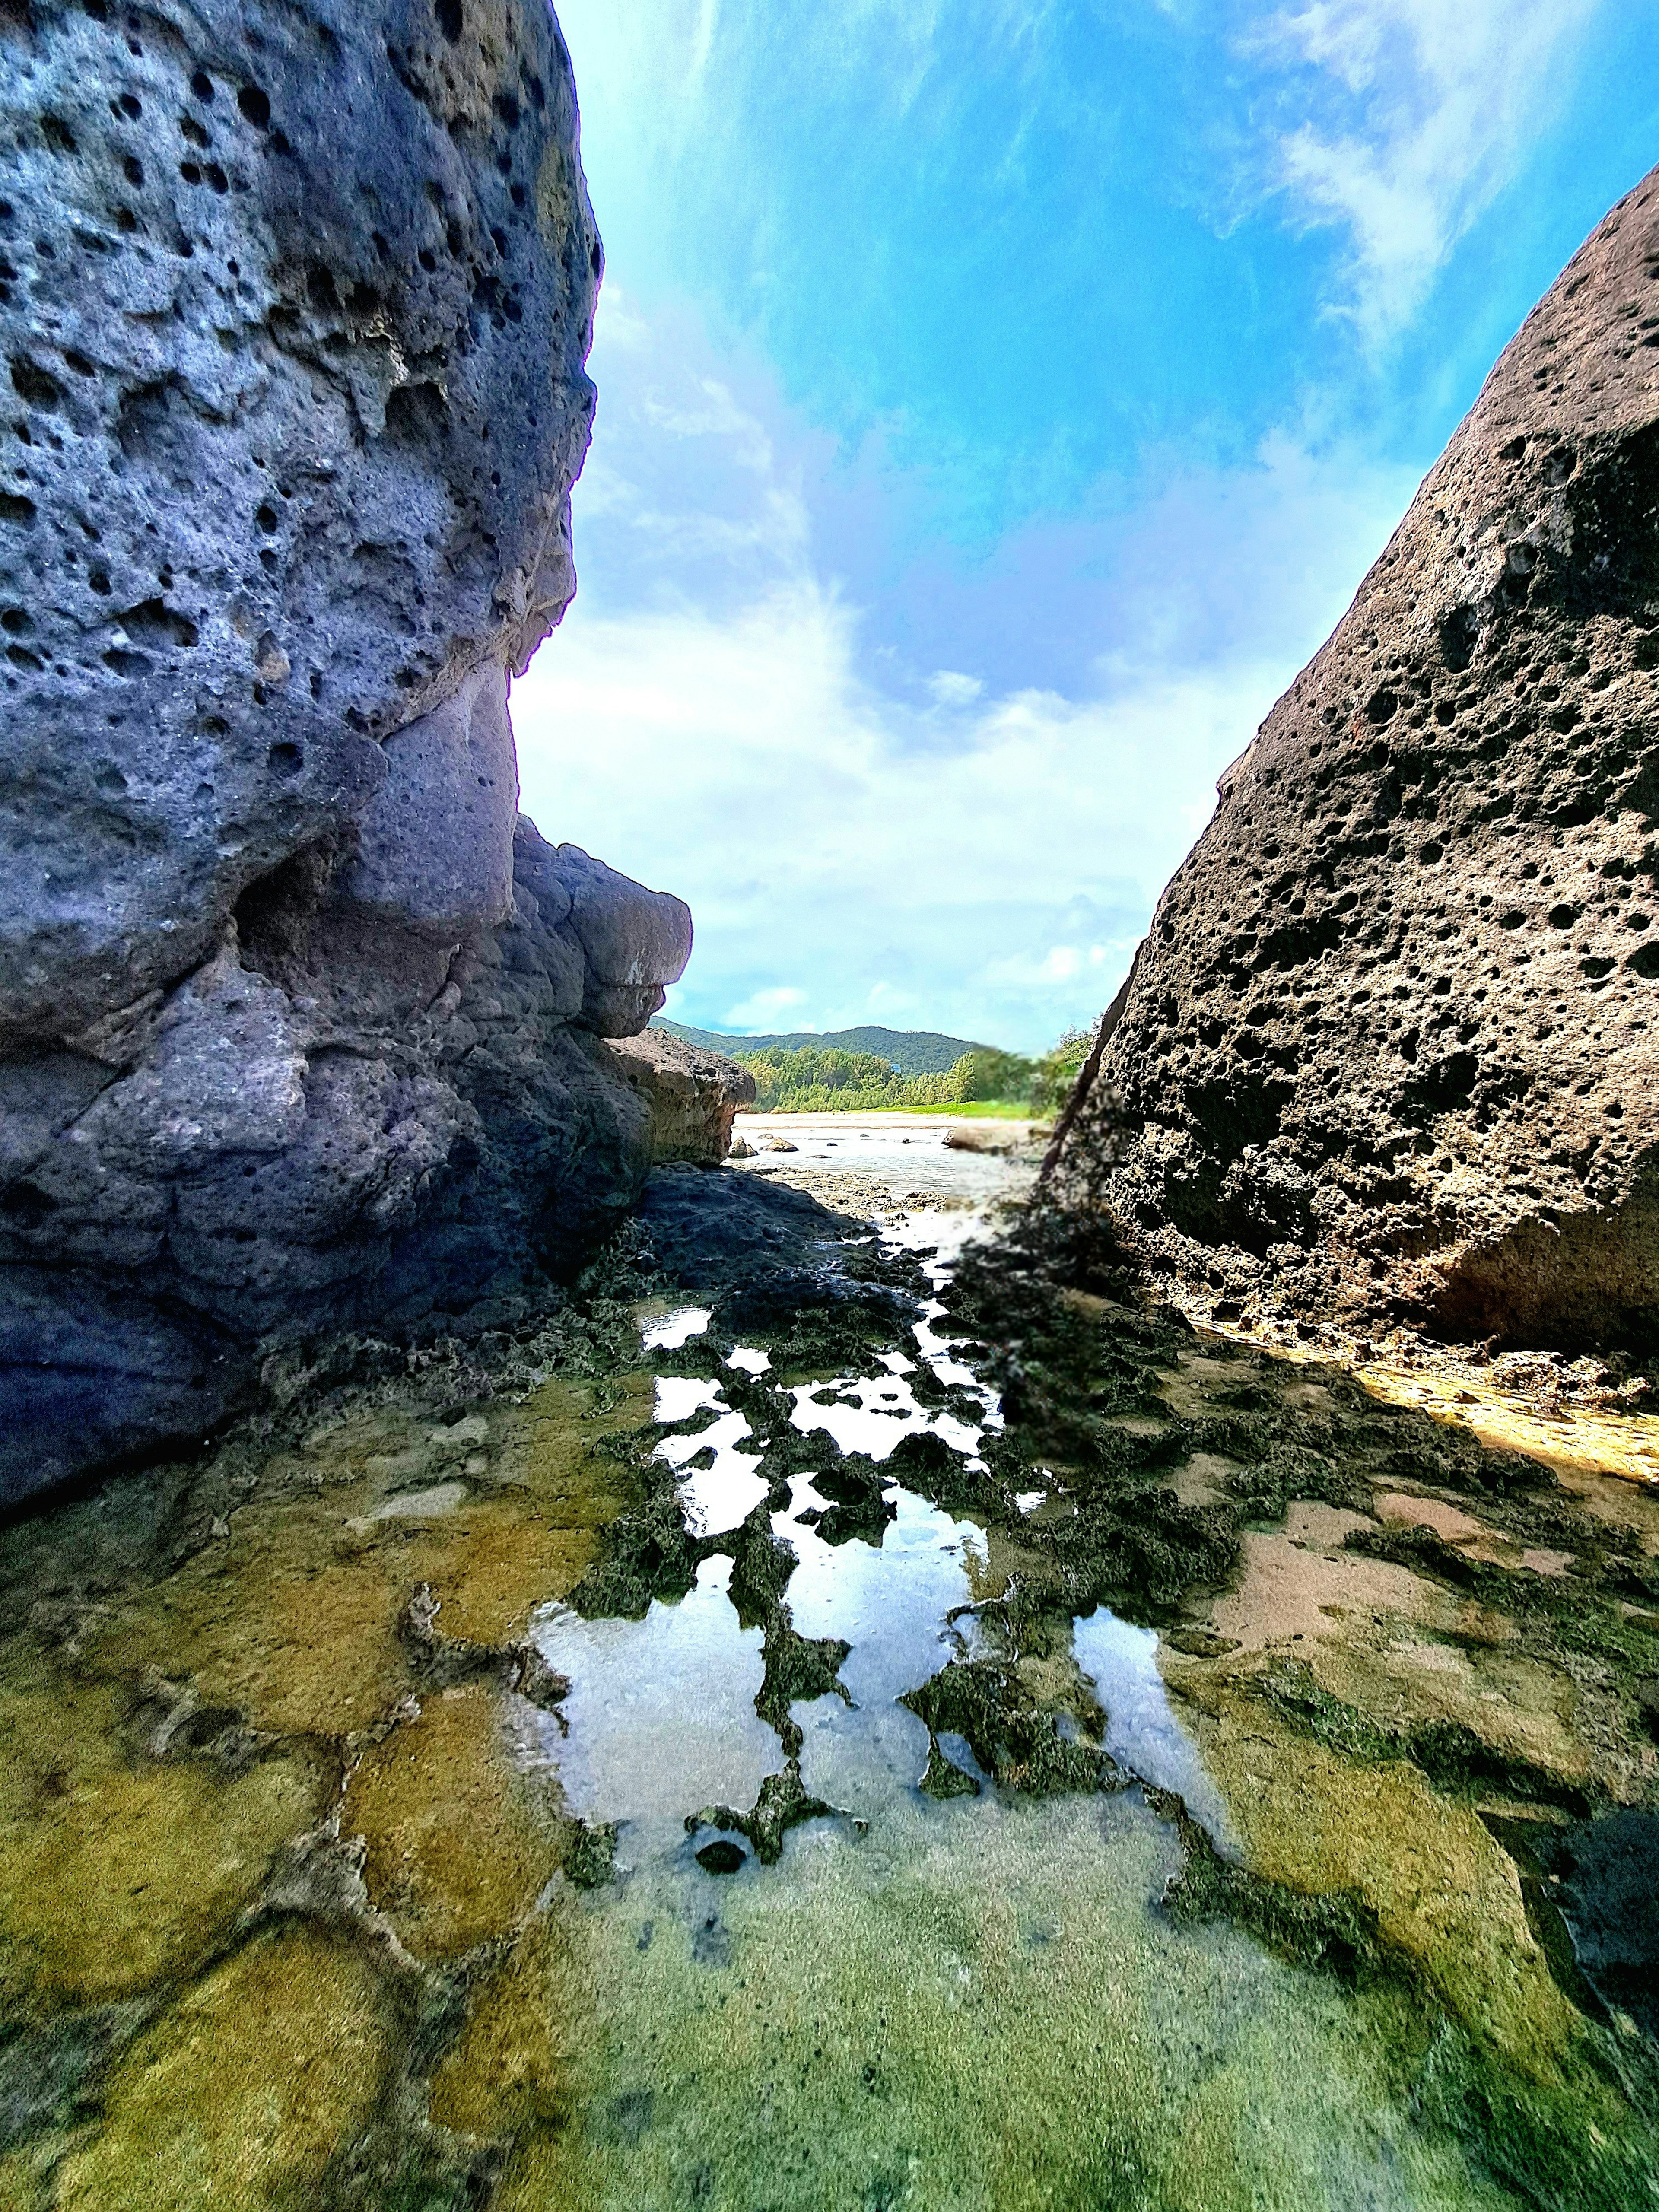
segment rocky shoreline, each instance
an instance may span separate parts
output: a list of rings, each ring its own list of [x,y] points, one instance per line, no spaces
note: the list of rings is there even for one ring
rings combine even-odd
[[[1330,2063],[1308,2005],[1346,2008],[1415,2100],[1395,2155],[1464,2160],[1547,2206],[1627,2208],[1655,2168],[1643,1919],[1620,1889],[1621,1852],[1650,1863],[1659,1721],[1659,1519],[1650,1497],[1611,1478],[1570,1489],[1544,1466],[1370,1396],[1346,1376],[1204,1337],[1047,1213],[960,1247],[956,1214],[913,1211],[884,1237],[803,1192],[738,1171],[673,1166],[546,1329],[491,1377],[451,1355],[321,1383],[192,1460],[118,1478],[15,1525],[3,1569],[0,1717],[9,1744],[0,1895],[0,2177],[29,2206],[178,2202],[185,2172],[366,2210],[400,2188],[433,2206],[626,2203],[640,2155],[736,2204],[750,2172],[741,2129],[680,2131],[718,2087],[655,2090],[619,2135],[640,2080],[599,2060],[653,2006],[696,2051],[710,1998],[764,2073],[787,2047],[764,1995],[793,1960],[820,1978],[848,1958],[848,1923],[803,1923],[805,1869],[843,1862],[912,1881],[908,1821],[980,1822],[1020,1806],[1039,1856],[995,1862],[1017,1895],[1071,1861],[1084,1808],[1123,1830],[1107,1865],[1135,1865],[1139,1820],[1176,1840],[1147,1901],[1172,1975],[1186,1945],[1245,1942],[1291,1963],[1304,2065]],[[759,1635],[754,1719],[775,1747],[753,1803],[685,1802],[669,1827],[582,1814],[579,1778],[599,1737],[541,1620],[666,1626],[727,1562],[737,1626]],[[906,1516],[944,1514],[972,1569],[956,1658],[910,1681],[921,1796],[824,1790],[818,1715],[866,1728],[839,1678],[902,1606],[838,1641],[814,1627],[817,1578],[904,1567]],[[877,2026],[880,1985],[835,2003],[868,2037],[908,2139],[945,2156],[920,2024]],[[714,1432],[736,1418],[758,1473],[758,1502],[735,1527],[694,1510]],[[1029,2094],[1068,2104],[1064,1946],[1018,1988],[1052,2039]],[[841,1419],[893,1424],[897,1444],[843,1446]],[[826,2051],[802,2078],[835,2104],[841,2061]],[[1063,2150],[1037,2154],[1031,2186],[1077,2169]],[[1174,2125],[1188,2094],[1176,2069],[1154,2108]]]

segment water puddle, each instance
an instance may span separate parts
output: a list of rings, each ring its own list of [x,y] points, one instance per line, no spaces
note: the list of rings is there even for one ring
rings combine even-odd
[[[684,1814],[708,1802],[751,1803],[778,1756],[778,1739],[753,1711],[763,1676],[761,1632],[742,1629],[727,1592],[732,1561],[715,1556],[700,1565],[693,1589],[675,1605],[652,1602],[644,1620],[586,1620],[560,1605],[536,1614],[531,1632],[544,1657],[572,1685],[556,1718],[538,1714],[537,1753],[556,1767],[566,1798],[577,1814],[593,1823],[667,1824],[679,1836]]]

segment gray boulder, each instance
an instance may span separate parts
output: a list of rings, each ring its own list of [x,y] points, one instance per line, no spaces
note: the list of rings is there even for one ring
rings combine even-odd
[[[690,954],[690,915],[520,818],[507,687],[572,595],[568,497],[587,443],[594,394],[584,371],[601,258],[580,168],[570,65],[552,15],[538,0],[208,0],[127,13],[98,0],[0,10],[0,307],[12,449],[0,502],[0,1500],[200,1434],[249,1401],[271,1353],[304,1358],[343,1328],[401,1337],[507,1323],[532,1310],[638,1193],[651,1162],[648,1111],[599,1041],[642,1027]]]
[[[1057,1141],[1048,1188],[1066,1207],[1105,1212],[1146,1260],[1226,1316],[1255,1309],[1548,1347],[1659,1345],[1659,171],[1609,214],[1521,329],[1337,629],[1221,781],[1216,816],[1166,890]],[[1120,1159],[1118,1100],[1139,1130]]]

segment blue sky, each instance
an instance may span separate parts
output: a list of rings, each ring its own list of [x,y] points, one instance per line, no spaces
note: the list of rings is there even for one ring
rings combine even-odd
[[[579,599],[514,694],[525,805],[544,829],[692,903],[697,947],[669,1011],[720,1030],[824,1029],[875,1020],[1036,1048],[1107,1002],[1165,880],[1212,811],[1214,780],[1336,620],[1509,336],[1596,218],[1659,158],[1659,0],[570,0],[559,9],[582,100],[584,161],[608,258],[592,368],[601,396],[592,452],[574,500]]]

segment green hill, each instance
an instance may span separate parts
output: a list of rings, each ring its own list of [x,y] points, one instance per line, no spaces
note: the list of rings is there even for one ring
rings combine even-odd
[[[971,1041],[927,1031],[902,1031],[871,1024],[830,1033],[798,1033],[745,1036],[700,1030],[659,1018],[650,1024],[702,1048],[728,1054],[738,1050],[756,1051],[773,1046],[793,1051],[805,1048],[840,1049],[853,1053],[878,1054],[907,1075],[946,1073],[965,1052],[988,1048]]]

